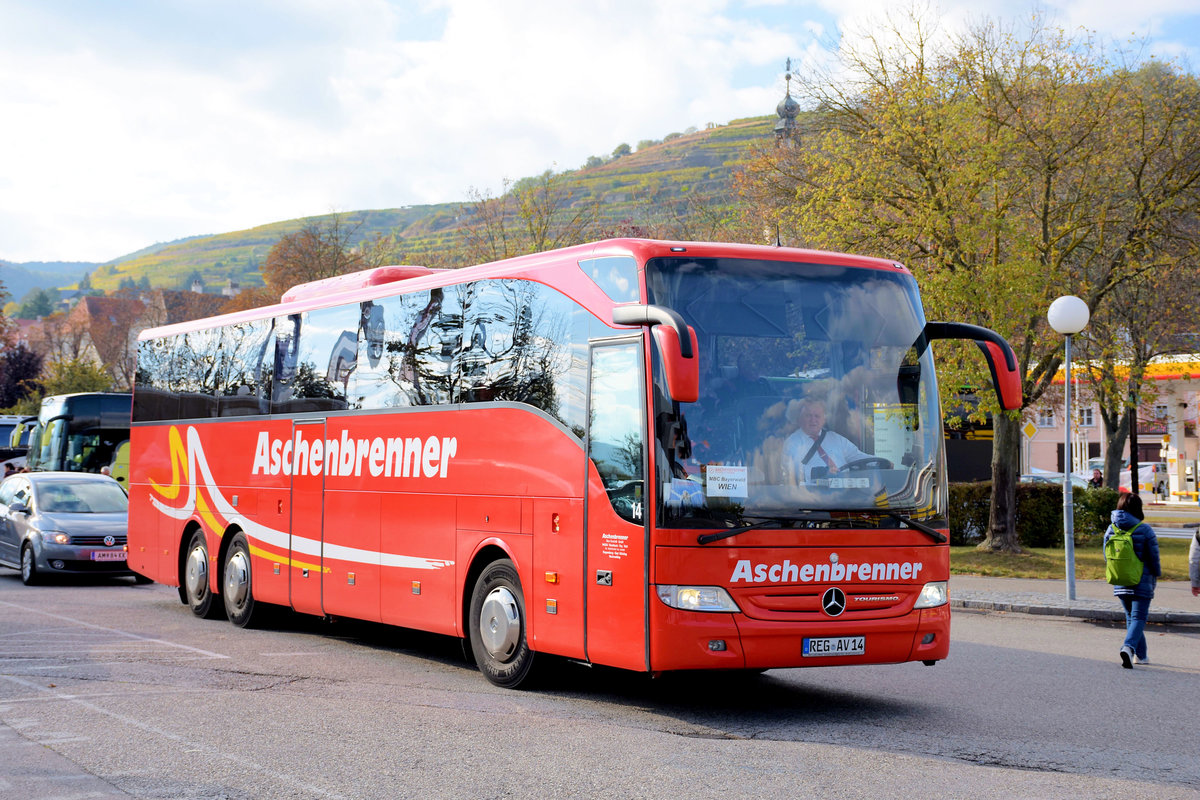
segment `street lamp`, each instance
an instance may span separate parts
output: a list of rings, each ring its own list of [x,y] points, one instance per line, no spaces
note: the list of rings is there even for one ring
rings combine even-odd
[[[1065,430],[1063,494],[1064,500],[1064,535],[1066,559],[1067,600],[1076,599],[1073,532],[1073,496],[1071,478],[1072,469],[1071,424],[1072,420],[1071,395],[1072,372],[1071,365],[1071,337],[1084,329],[1089,321],[1090,313],[1086,302],[1075,296],[1061,296],[1051,303],[1048,312],[1048,321],[1052,328],[1065,337],[1065,379],[1064,402]]]

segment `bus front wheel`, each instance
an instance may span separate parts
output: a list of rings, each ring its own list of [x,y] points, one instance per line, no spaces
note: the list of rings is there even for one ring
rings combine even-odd
[[[481,672],[492,684],[505,688],[515,688],[529,676],[535,655],[527,643],[525,606],[520,581],[513,563],[505,558],[493,562],[486,567],[477,579],[471,600],[469,616],[469,638],[474,658]]]
[[[184,567],[184,579],[182,584],[187,603],[196,616],[207,619],[217,618],[222,610],[211,590],[209,575],[209,553],[205,536],[202,530],[196,530],[190,540]]]

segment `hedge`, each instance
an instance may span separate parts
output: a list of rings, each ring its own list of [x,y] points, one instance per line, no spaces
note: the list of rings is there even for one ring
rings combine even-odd
[[[1020,544],[1025,547],[1062,547],[1064,543],[1063,530],[1063,500],[1061,487],[1043,483],[1018,483],[1016,494],[1016,525]],[[987,526],[992,491],[990,481],[951,484],[949,496],[949,520],[951,545],[963,545],[977,543],[983,539]],[[1118,495],[1113,489],[1076,489],[1072,491],[1075,537],[1076,544],[1086,544],[1097,538],[1107,527],[1111,511],[1115,508]]]

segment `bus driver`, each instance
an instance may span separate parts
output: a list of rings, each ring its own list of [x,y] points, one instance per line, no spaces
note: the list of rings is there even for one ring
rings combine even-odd
[[[844,436],[825,428],[826,412],[822,401],[812,396],[799,401],[799,429],[786,438],[784,445],[784,453],[788,463],[792,466],[797,476],[802,475],[805,482],[835,474],[848,464],[863,459],[874,459],[871,454],[865,453]]]

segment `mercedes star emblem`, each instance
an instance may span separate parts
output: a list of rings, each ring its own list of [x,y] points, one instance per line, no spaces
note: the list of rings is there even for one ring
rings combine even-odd
[[[826,614],[832,617],[838,616],[845,610],[846,604],[846,597],[843,591],[835,586],[823,592],[821,603],[822,607]]]

